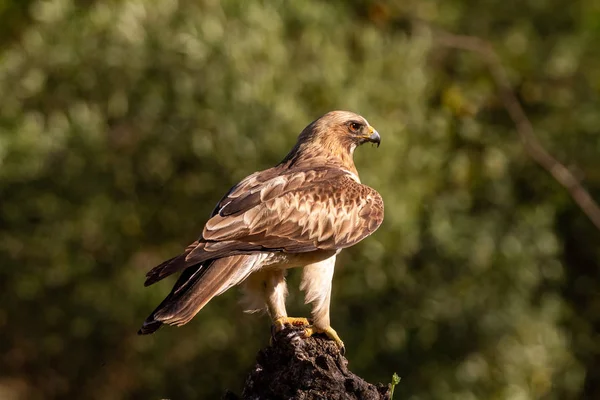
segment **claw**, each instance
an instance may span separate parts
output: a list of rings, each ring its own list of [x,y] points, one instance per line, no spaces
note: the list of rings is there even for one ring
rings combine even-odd
[[[304,337],[310,337],[315,334],[320,333],[324,334],[331,339],[334,340],[339,348],[342,355],[345,354],[345,347],[343,342],[334,329],[330,327],[322,328],[318,328],[313,325],[305,327]]]
[[[287,326],[309,326],[310,322],[306,318],[300,317],[299,318],[295,317],[280,317],[275,320],[274,323],[275,332],[278,332],[282,330]]]

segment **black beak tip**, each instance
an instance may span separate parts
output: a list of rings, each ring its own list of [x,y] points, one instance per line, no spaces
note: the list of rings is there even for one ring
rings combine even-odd
[[[376,143],[378,148],[380,146],[381,140],[379,133],[377,131],[373,131],[372,135],[369,137],[369,141],[373,143]]]

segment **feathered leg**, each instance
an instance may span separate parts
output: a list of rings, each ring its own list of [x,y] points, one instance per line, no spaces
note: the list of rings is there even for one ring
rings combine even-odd
[[[265,272],[264,289],[264,294],[266,301],[267,309],[272,320],[276,321],[282,318],[287,318],[287,313],[285,303],[286,298],[288,293],[284,270],[276,270],[274,271]]]
[[[265,292],[265,296],[267,300],[267,308],[276,330],[282,330],[286,325],[305,326],[309,325],[309,321],[305,318],[292,317],[288,317],[286,311],[285,300],[288,293],[285,278],[285,270],[276,270],[268,273],[266,281]]]
[[[313,319],[313,324],[306,328],[306,336],[310,336],[316,333],[324,333],[330,338],[336,341],[340,348],[344,350],[344,344],[330,324],[330,314],[329,309],[330,305],[332,281],[334,270],[336,256],[335,255],[323,261],[305,266],[303,270],[302,280],[300,289],[305,291],[305,303],[313,303],[312,315]]]
[[[304,326],[310,324],[306,318],[288,317],[285,304],[285,300],[288,293],[285,278],[285,270],[264,270],[253,273],[244,283],[244,302],[249,312],[254,312],[266,308],[276,330],[281,330],[287,325]]]

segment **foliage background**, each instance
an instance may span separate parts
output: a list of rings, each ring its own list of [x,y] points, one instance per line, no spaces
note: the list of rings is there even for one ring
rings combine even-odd
[[[230,186],[251,172],[277,164],[293,144],[297,134],[309,121],[332,109],[350,109],[364,114],[383,136],[381,148],[359,148],[355,159],[363,181],[381,191],[386,204],[386,222],[374,236],[344,253],[338,260],[332,304],[332,323],[346,342],[351,369],[371,381],[388,382],[394,371],[403,377],[395,396],[404,399],[600,399],[600,310],[598,233],[565,191],[526,155],[483,63],[477,56],[439,47],[429,26],[492,41],[540,139],[549,150],[586,181],[592,195],[600,199],[600,5],[594,0],[433,0],[275,1],[157,0],[149,1],[1,0],[0,15],[0,397],[8,399],[186,399],[219,398],[227,388],[238,392],[258,350],[269,342],[268,318],[242,315],[234,289],[213,301],[188,325],[141,338],[134,334],[145,317],[170,289],[168,282],[144,289],[144,272],[195,239],[214,204]],[[297,271],[291,275],[290,309],[297,314],[308,312],[297,289]]]

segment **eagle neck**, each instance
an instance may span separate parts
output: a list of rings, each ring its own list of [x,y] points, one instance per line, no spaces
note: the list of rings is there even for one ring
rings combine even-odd
[[[306,169],[312,169],[321,167],[342,169],[350,174],[355,181],[360,182],[357,170],[352,157],[352,154],[343,152],[304,151],[309,149],[299,149],[295,147],[279,165],[284,168],[289,169],[293,168]]]

